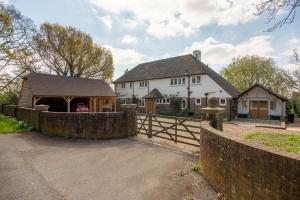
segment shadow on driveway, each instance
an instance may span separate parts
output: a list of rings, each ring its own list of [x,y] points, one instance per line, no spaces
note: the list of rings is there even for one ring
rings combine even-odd
[[[206,199],[204,200],[216,199],[216,193],[200,175],[190,170],[191,163],[196,161],[194,157],[157,146],[127,139],[111,140],[89,140],[57,138],[44,136],[37,133],[32,133],[28,134],[20,134],[0,135],[0,199],[18,199],[22,200],[41,199],[46,200],[51,199],[69,199],[76,200],[82,199],[121,200],[174,199],[184,199],[188,197],[193,197],[193,199]]]

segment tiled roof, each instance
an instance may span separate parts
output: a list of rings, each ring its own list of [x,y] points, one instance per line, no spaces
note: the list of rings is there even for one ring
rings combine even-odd
[[[80,97],[93,96],[116,96],[111,87],[105,81],[97,79],[92,79],[76,77],[61,76],[55,75],[44,74],[36,73],[31,73],[23,78],[27,80],[31,91],[33,95],[38,96],[76,96]]]

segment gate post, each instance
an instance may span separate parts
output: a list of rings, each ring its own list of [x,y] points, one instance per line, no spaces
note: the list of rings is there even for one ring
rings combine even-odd
[[[152,114],[151,111],[148,115],[149,119],[148,130],[148,138],[152,138]]]
[[[177,143],[177,116],[175,119],[175,143]]]
[[[208,106],[200,109],[202,113],[202,119],[211,121],[211,126],[218,130],[223,131],[223,114],[225,110],[224,108],[218,107],[218,102],[217,98],[213,97],[210,97],[208,100]]]

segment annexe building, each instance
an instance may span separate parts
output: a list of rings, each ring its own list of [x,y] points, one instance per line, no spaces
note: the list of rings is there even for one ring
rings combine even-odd
[[[208,97],[213,96],[219,99],[220,106],[226,108],[225,116],[227,119],[236,117],[237,109],[237,99],[239,95],[239,91],[235,89],[232,85],[221,76],[201,61],[201,53],[198,49],[191,54],[164,59],[140,64],[126,73],[118,79],[114,81],[116,94],[120,103],[125,104],[137,103],[140,112],[147,112],[158,113],[170,112],[170,97],[176,97],[181,99],[181,109],[188,109],[196,114],[200,112],[200,107],[205,107],[207,102]]]
[[[276,93],[270,89],[263,86],[259,84],[255,84],[242,93],[240,95],[238,99],[238,117],[243,118],[266,119],[271,119],[284,121],[286,113],[286,102],[288,99]]]
[[[116,96],[109,84],[102,80],[96,79],[92,79],[76,77],[71,77],[54,75],[35,73],[31,73],[23,78],[23,81],[18,105],[21,107],[26,107],[33,108],[37,105],[41,104],[50,105],[49,110],[59,112],[71,112],[75,104],[83,104],[88,107],[90,112],[96,112],[111,111],[115,110],[116,100]]]

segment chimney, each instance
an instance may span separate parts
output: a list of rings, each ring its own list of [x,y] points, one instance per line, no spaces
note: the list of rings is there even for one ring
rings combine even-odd
[[[199,50],[195,50],[193,51],[193,55],[197,60],[201,61],[201,51]]]

